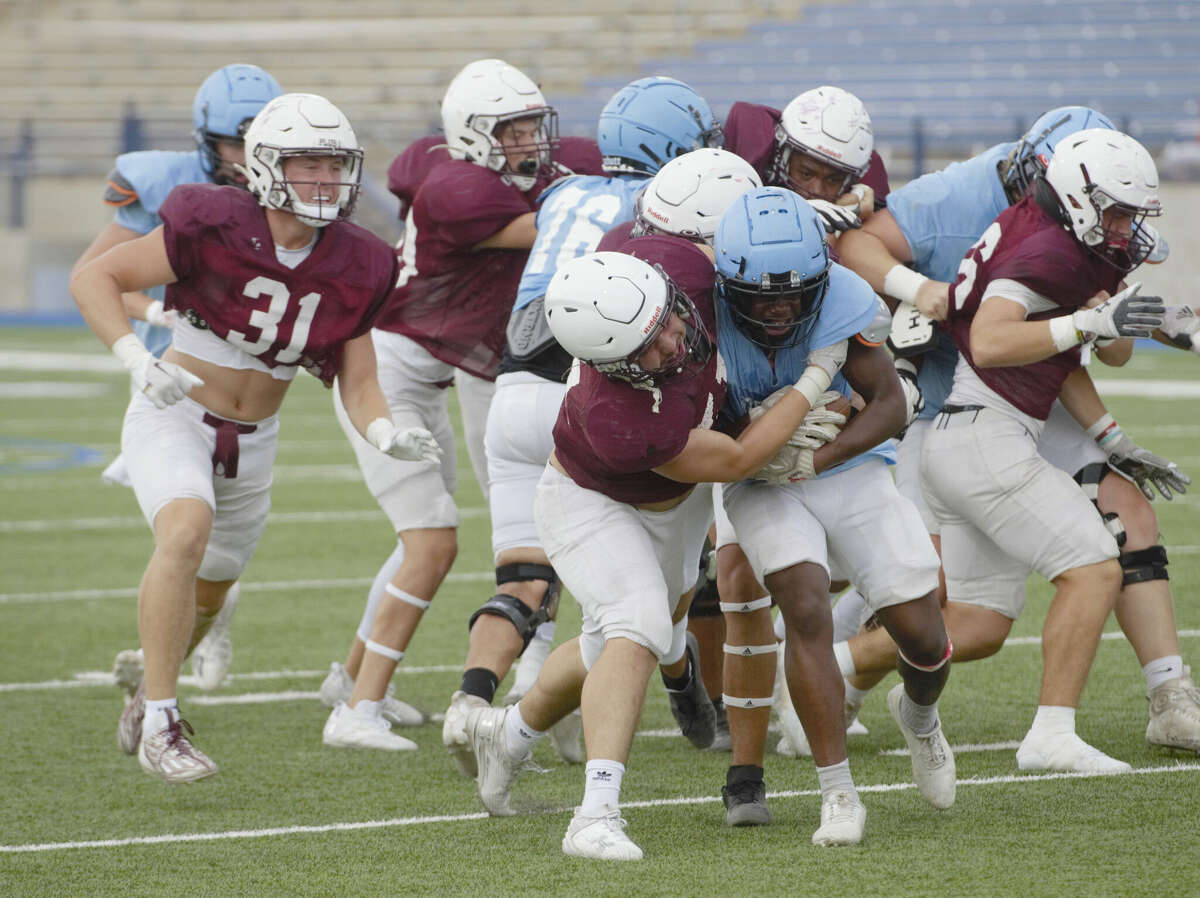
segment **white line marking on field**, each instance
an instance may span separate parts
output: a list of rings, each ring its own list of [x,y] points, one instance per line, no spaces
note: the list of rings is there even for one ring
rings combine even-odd
[[[86,671],[75,674],[74,679],[19,683],[0,683],[0,692],[13,691],[34,691],[98,686],[106,688],[116,686],[111,671]],[[232,681],[263,681],[268,680],[322,678],[328,675],[328,670],[281,670],[229,674],[228,679]],[[399,665],[394,673],[405,675],[418,675],[461,671],[461,664],[453,665]],[[184,675],[179,678],[179,684],[197,686],[195,676]]]
[[[1096,378],[1096,387],[1101,395],[1116,396],[1127,396],[1166,399],[1193,399],[1200,398],[1200,382],[1192,381],[1145,379],[1146,380]]]
[[[69,532],[118,529],[142,529],[148,527],[143,517],[130,515],[88,518],[54,519],[36,519],[20,521],[0,521],[0,533],[18,533]],[[270,526],[386,521],[386,517],[380,509],[366,510],[313,511],[271,513],[266,524]],[[477,519],[487,516],[488,509],[481,506],[469,506],[458,509],[462,519]]]
[[[123,367],[116,357],[107,353],[77,353],[34,351],[0,350],[0,370],[44,371],[111,374],[123,373]]]
[[[437,815],[315,825],[297,825],[247,830],[235,830],[201,833],[178,833],[110,839],[0,845],[0,853],[12,854],[102,848],[119,848],[127,846],[234,840],[305,834],[315,834],[474,821],[488,819],[489,814],[478,812],[469,814]],[[1080,773],[1047,773],[1037,774],[958,779],[957,785],[961,787],[1033,783],[1050,780],[1092,778],[1105,775]],[[642,801],[622,801],[622,808],[648,808],[708,804],[720,801],[720,796],[706,795]],[[1178,763],[1170,766],[1137,768],[1127,773],[1107,776],[1167,774],[1200,771],[1200,763]],[[879,793],[911,790],[916,787],[911,782],[857,785],[859,793]],[[770,792],[767,797],[779,799],[819,796],[819,790],[787,790]],[[533,812],[540,815],[565,814],[569,807]],[[203,784],[192,788],[203,789]]]
[[[302,700],[319,700],[319,692],[313,691],[286,691],[284,692],[266,693],[260,692],[229,695],[207,695],[191,696],[186,699],[188,704],[207,706],[216,706],[269,703]]]
[[[26,381],[22,382],[0,382],[0,399],[9,400],[54,399],[77,399],[94,398],[108,394],[111,390],[110,386],[104,383],[52,381]]]

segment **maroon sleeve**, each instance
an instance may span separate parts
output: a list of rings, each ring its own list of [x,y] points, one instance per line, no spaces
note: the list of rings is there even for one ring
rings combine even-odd
[[[631,233],[636,221],[631,219],[617,224],[607,231],[595,248],[595,252],[608,251],[623,251],[622,247],[631,239]]]
[[[532,211],[524,194],[517,188],[504,182],[496,173],[475,164],[453,160],[437,166],[431,171],[414,202],[414,216],[419,216],[418,227],[422,225],[421,218],[453,233],[453,241],[461,246],[471,246],[493,235],[519,216]]]
[[[451,158],[445,146],[445,137],[440,134],[420,138],[399,154],[388,168],[388,188],[401,202],[400,218],[403,218],[407,210],[411,205],[421,185],[434,166]]]
[[[594,139],[580,137],[565,137],[560,139],[552,158],[576,174],[587,175],[603,175],[602,156]]]
[[[770,168],[775,154],[775,128],[781,117],[780,111],[767,106],[739,101],[733,104],[722,126],[724,134],[724,148],[742,157],[755,169],[764,185],[770,180]]]

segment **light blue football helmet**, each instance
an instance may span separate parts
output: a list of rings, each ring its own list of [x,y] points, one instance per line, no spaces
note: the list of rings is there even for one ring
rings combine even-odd
[[[716,259],[718,296],[727,303],[736,327],[758,345],[773,349],[791,347],[805,340],[816,323],[828,284],[830,261],[823,223],[809,203],[797,194],[784,188],[763,188],[740,196],[720,218],[713,242]]]
[[[247,127],[260,110],[271,100],[283,94],[283,90],[275,78],[258,66],[247,64],[230,64],[219,69],[206,78],[196,93],[193,103],[194,138],[199,149],[204,170],[212,177],[222,168],[215,144],[218,139],[241,140]]]
[[[670,160],[698,148],[721,146],[721,131],[708,103],[686,83],[663,76],[652,76],[639,79],[622,88],[607,102],[600,115],[597,142],[603,157],[603,169],[610,173],[654,174]]]
[[[1023,196],[1037,177],[1044,173],[1058,143],[1062,138],[1081,130],[1095,128],[1115,129],[1115,125],[1106,116],[1091,108],[1083,106],[1065,106],[1050,110],[1040,116],[1024,134],[1010,159],[1003,180],[1011,201],[1015,202]]]

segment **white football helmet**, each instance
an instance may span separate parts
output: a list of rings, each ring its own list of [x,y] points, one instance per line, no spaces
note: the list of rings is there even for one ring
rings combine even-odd
[[[671,160],[654,176],[641,196],[633,235],[638,236],[658,232],[711,243],[719,219],[732,202],[744,193],[762,186],[759,177],[751,165],[739,156],[723,149],[705,148],[694,150]]]
[[[840,88],[829,86],[822,86],[797,95],[784,109],[775,133],[776,151],[771,179],[778,185],[796,189],[789,181],[789,161],[793,151],[799,151],[846,174],[843,193],[867,171],[873,150],[873,132],[870,118],[862,102],[854,95]]]
[[[547,103],[537,85],[519,70],[500,59],[482,59],[468,64],[451,81],[441,104],[442,123],[449,150],[452,155],[505,175],[521,190],[529,190],[535,184],[539,171],[550,164],[551,149],[557,137],[557,114]],[[506,153],[495,133],[498,126],[509,121],[526,118],[539,118],[539,127],[536,142],[536,158],[525,159],[515,171],[509,166]]]
[[[683,370],[689,363],[706,363],[711,352],[711,343],[695,308],[685,293],[677,288],[662,269],[628,254],[613,252],[597,252],[578,257],[560,266],[547,288],[544,300],[544,315],[557,342],[572,355],[609,377],[637,384],[650,384],[662,375]],[[680,354],[652,372],[641,368],[636,361],[654,342],[674,312],[688,324],[685,344]]]
[[[264,207],[290,212],[309,226],[322,227],[337,219],[349,216],[356,202],[362,174],[363,152],[345,115],[327,99],[314,94],[292,93],[275,98],[257,114],[245,133],[245,172],[250,190]],[[326,202],[303,202],[292,185],[303,182],[289,180],[284,174],[285,160],[301,156],[338,156],[344,164],[336,198]]]
[[[1060,140],[1046,169],[1045,180],[1056,196],[1065,220],[1078,240],[1091,250],[1127,272],[1146,259],[1154,247],[1153,239],[1142,225],[1147,217],[1161,214],[1156,166],[1147,150],[1135,139],[1123,133],[1103,128],[1081,130]],[[1112,206],[1132,216],[1130,234],[1105,228],[1102,213]]]

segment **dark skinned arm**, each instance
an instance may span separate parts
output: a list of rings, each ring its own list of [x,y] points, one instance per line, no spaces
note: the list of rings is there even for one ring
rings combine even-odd
[[[867,451],[895,434],[904,426],[907,417],[905,397],[890,354],[883,346],[869,347],[853,339],[849,341],[847,359],[841,371],[851,386],[866,402],[865,407],[850,419],[835,439],[814,451],[814,469],[819,473]]]

